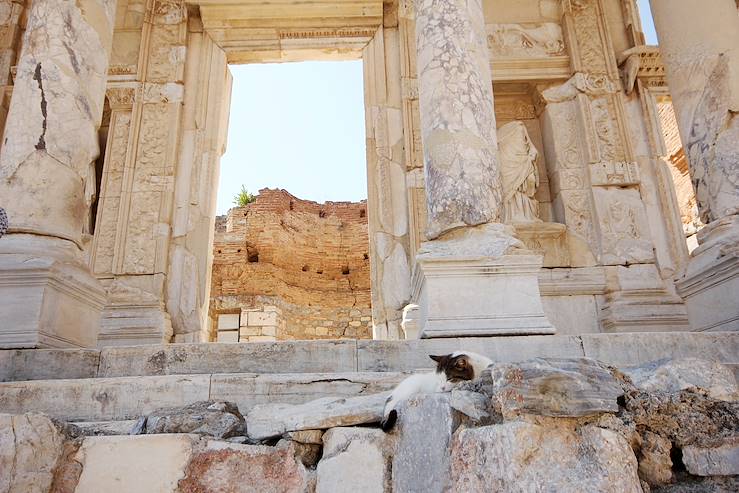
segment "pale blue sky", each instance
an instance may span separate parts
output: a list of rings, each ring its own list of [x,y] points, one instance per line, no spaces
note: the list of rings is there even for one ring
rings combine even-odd
[[[362,61],[316,62],[237,65],[231,67],[233,82],[227,152],[222,157],[217,212],[223,215],[232,205],[232,198],[244,184],[253,193],[264,187],[283,188],[300,198],[317,201],[342,200],[358,201],[367,198]],[[648,0],[637,0],[648,44],[656,44]]]
[[[232,206],[232,198],[244,184],[253,194],[263,187],[283,188],[299,198],[323,202],[327,200],[363,200],[367,195],[362,61],[352,61],[238,65],[230,67],[233,77],[233,85],[227,150],[222,159],[217,210],[222,215]]]

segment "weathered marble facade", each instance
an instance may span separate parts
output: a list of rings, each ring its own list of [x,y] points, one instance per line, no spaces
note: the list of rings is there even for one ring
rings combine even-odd
[[[4,130],[0,159],[0,206],[8,211],[10,230],[0,241],[0,320],[0,346],[78,346],[206,340],[218,163],[226,145],[230,89],[229,63],[361,58],[365,65],[369,232],[374,336],[379,339],[400,337],[403,308],[419,296],[417,255],[451,230],[467,238],[473,225],[507,245],[499,254],[525,253],[529,295],[541,302],[538,330],[572,334],[613,331],[737,329],[736,257],[737,77],[739,22],[734,1],[716,0],[714,9],[694,12],[693,2],[652,1],[663,52],[645,45],[634,0],[494,0],[441,2],[422,0],[334,2],[183,2],[179,0],[126,0],[84,3],[84,8],[58,0],[38,0],[30,8],[17,0],[0,3],[2,102],[0,125]],[[502,199],[495,127],[520,121],[536,149],[538,220],[503,228]],[[691,261],[685,241],[657,105],[672,95],[705,227]],[[712,33],[690,19],[709,14],[722,29]],[[67,315],[50,319],[53,303],[76,307]],[[71,23],[53,22],[46,22],[47,11],[63,12]]]

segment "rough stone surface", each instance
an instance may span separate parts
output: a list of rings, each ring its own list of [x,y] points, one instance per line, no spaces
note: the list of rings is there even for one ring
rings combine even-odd
[[[503,200],[497,161],[497,145],[490,70],[482,2],[424,0],[416,4],[416,38],[421,134],[423,144],[428,212],[428,238],[433,239],[455,228],[492,222],[498,219]]]
[[[9,381],[32,380],[62,378],[91,378],[96,376],[99,360],[99,351],[82,349],[80,350],[8,350],[0,351],[0,381]]]
[[[638,460],[638,469],[639,477],[645,481],[651,486],[659,486],[669,483],[672,478],[672,468],[673,464],[671,458],[671,444],[669,440],[652,432],[646,431],[641,438],[639,447]]]
[[[63,453],[64,442],[67,438],[63,429],[46,416],[35,414],[14,415],[0,414],[0,493],[45,493],[50,490],[57,464]]]
[[[723,440],[736,434],[737,424],[739,420],[739,403],[714,400],[707,396],[704,391],[689,389],[674,393],[648,393],[637,390],[627,391],[624,395],[624,408],[629,414],[629,418],[638,428],[645,429],[669,439],[673,444],[679,447],[694,445],[701,447],[712,447],[721,445]]]
[[[607,368],[594,360],[584,358],[576,359],[538,358],[521,363],[495,364],[489,369],[492,377],[493,392],[504,416],[509,417],[521,414],[532,414],[546,416],[575,417],[618,411],[617,398],[624,393],[622,388]]]
[[[113,493],[135,491],[142,493],[173,493],[177,491],[178,482],[185,477],[184,472],[198,439],[197,435],[177,435],[87,437],[73,459],[80,464],[82,469],[75,493],[95,493],[106,492]]]
[[[615,432],[591,426],[585,426],[577,430],[567,426],[554,423],[543,425],[521,422],[510,422],[504,424],[460,430],[455,434],[452,446],[451,490],[473,493],[493,491],[501,492],[542,491],[571,492],[642,492],[637,472],[637,462],[626,440]]]
[[[316,493],[376,493],[391,492],[391,462],[393,437],[378,429],[360,428],[332,428],[324,434],[324,443],[323,456],[317,467],[317,482]]]
[[[709,448],[705,448],[691,445],[687,446],[682,449],[682,458],[686,468],[692,474],[702,476],[739,475],[739,433],[727,439],[720,446]]]
[[[213,269],[210,298],[210,314],[216,314],[241,309],[241,342],[251,341],[262,335],[276,336],[277,340],[306,339],[371,338],[370,277],[367,202],[327,202],[322,204],[297,198],[285,190],[262,189],[249,205],[230,209],[227,215],[217,218],[213,250]]]
[[[300,493],[312,491],[314,480],[311,473],[297,460],[290,444],[274,447],[235,444],[213,441],[209,441],[203,449],[194,453],[184,472],[184,477],[179,483],[178,493],[191,493],[225,491],[236,493],[251,493],[257,491],[267,493]]]
[[[709,396],[716,399],[730,401],[739,399],[739,391],[734,373],[731,368],[716,362],[695,358],[685,358],[674,360],[661,360],[641,367],[624,369],[623,372],[628,375],[636,386],[646,391],[676,392],[692,387],[697,387],[706,390]]]
[[[324,341],[320,342],[300,341],[285,341],[278,343],[224,344],[182,344],[118,347],[104,348],[100,355],[100,368],[97,376],[104,377],[139,375],[157,375],[213,373],[297,373],[356,371],[356,343],[352,341]]]
[[[449,394],[433,394],[411,398],[398,408],[398,420],[396,426],[397,443],[392,465],[392,492],[424,492],[431,493],[447,491],[449,487],[450,455],[449,450],[453,434],[459,423],[459,416],[451,407]]]
[[[144,418],[144,422],[138,425],[140,434],[187,433],[212,436],[218,438],[229,438],[244,433],[244,418],[234,404],[227,402],[201,401],[183,407],[158,409]]]
[[[79,429],[81,434],[87,436],[114,435],[129,435],[140,420],[120,420],[118,421],[81,422],[75,422],[74,425]]]
[[[324,430],[302,430],[298,431],[294,431],[288,432],[283,436],[288,439],[299,443],[308,444],[314,444],[319,445],[323,444],[323,440]]]
[[[368,423],[376,423],[381,420],[387,393],[345,398],[323,398],[300,405],[278,404],[269,404],[256,406],[248,413],[246,420],[248,436],[253,439],[263,439],[282,435],[286,432],[291,431],[322,429]]]

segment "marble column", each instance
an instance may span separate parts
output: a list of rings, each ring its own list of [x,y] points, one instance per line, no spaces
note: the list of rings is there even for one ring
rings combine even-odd
[[[417,0],[416,5],[416,27],[417,61],[422,140],[424,153],[428,216],[427,238],[434,239],[455,228],[499,221],[502,197],[499,169],[496,160],[497,148],[492,88],[484,18],[481,0]]]
[[[89,271],[83,246],[90,219],[90,205],[95,193],[94,162],[99,153],[97,132],[102,115],[115,8],[115,0],[34,0],[29,13],[0,155],[0,200],[9,217],[9,233],[0,243],[0,347],[42,347],[95,346],[100,314],[105,298],[103,289]]]
[[[501,224],[502,190],[497,157],[496,129],[487,37],[481,0],[417,0],[415,4],[417,63],[421,128],[428,213],[427,242],[422,243],[416,258],[412,280],[412,303],[418,305],[420,337],[442,337],[553,333],[554,329],[544,315],[538,285],[538,276],[543,258],[526,250],[511,227]]]
[[[736,301],[736,293],[739,289],[739,206],[739,88],[739,14],[735,0],[712,0],[708,2],[697,2],[693,0],[651,0],[651,6],[679,129],[688,160],[700,216],[706,226],[698,233],[699,247],[693,252],[685,275],[677,284],[678,290],[687,302],[689,319],[694,330],[739,330],[739,305]]]

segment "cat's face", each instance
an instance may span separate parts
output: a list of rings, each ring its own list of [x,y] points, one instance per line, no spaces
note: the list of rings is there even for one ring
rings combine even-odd
[[[437,372],[444,372],[448,381],[455,382],[475,379],[473,364],[472,365],[468,355],[462,354],[460,355],[448,354],[446,355],[429,355],[431,359],[437,363]]]

